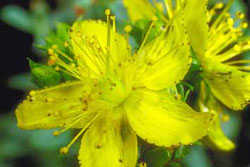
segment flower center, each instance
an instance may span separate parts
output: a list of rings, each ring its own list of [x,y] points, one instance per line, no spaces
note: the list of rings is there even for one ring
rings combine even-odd
[[[124,82],[120,80],[115,77],[111,76],[109,76],[102,79],[98,82],[98,86],[100,89],[100,93],[99,91],[100,97],[100,99],[106,102],[111,104],[114,107],[118,106],[125,100],[128,95],[130,91],[126,86]]]

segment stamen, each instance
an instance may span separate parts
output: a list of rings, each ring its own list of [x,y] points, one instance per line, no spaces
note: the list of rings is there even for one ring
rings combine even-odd
[[[54,54],[54,50],[50,48],[48,50],[48,54],[50,55]]]
[[[110,53],[110,48],[111,42],[110,44],[111,38],[110,40],[111,36],[111,32],[110,28],[111,30],[110,21],[110,16],[111,12],[110,9],[106,9],[105,12],[105,14],[107,18],[107,50],[106,63],[107,71],[109,71],[110,65],[110,56],[111,58]]]
[[[132,27],[130,25],[126,25],[124,29],[126,33],[128,33],[132,31]]]
[[[55,64],[56,62],[56,60],[50,58],[48,61],[48,65],[50,66]]]
[[[53,50],[54,49],[57,49],[59,47],[56,45],[52,45]]]
[[[130,25],[126,25],[124,28],[124,30],[126,33],[127,48],[129,45],[129,34],[132,30],[132,27]]]
[[[67,153],[69,149],[73,144],[85,131],[96,119],[99,115],[98,113],[85,127],[81,129],[81,130],[71,141],[66,147],[62,147],[60,150],[60,153],[63,154],[67,154]]]
[[[241,22],[241,28],[246,29],[248,27],[248,23],[247,22],[243,22],[242,24]]]
[[[116,30],[116,16],[112,16],[109,18],[111,18],[113,25],[113,31],[115,34]]]
[[[233,26],[234,24],[234,20],[232,18],[228,18],[227,20],[227,24],[230,26]]]
[[[71,119],[71,123],[67,125],[68,126],[64,128],[59,130],[60,131],[55,131],[53,132],[53,136],[58,136],[74,126],[75,125],[81,121],[82,116],[86,114],[85,112],[83,113],[82,113],[72,118]],[[75,110],[74,112],[74,110],[68,113],[69,115],[71,112],[71,114],[79,110]]]
[[[236,17],[239,19],[244,19],[245,17],[244,13],[238,11],[237,13],[236,11]]]
[[[172,0],[164,0],[165,5],[169,18],[172,18],[173,16],[173,11]]]
[[[69,150],[69,148],[67,147],[62,147],[59,152],[61,153],[59,154],[67,154]]]
[[[110,48],[110,16],[111,12],[110,9],[106,9],[105,12],[105,16],[106,14],[108,28],[107,31],[107,47]]]
[[[140,53],[140,52],[144,46],[152,29],[155,24],[155,23],[158,19],[157,16],[153,16],[152,19],[152,21],[148,30],[143,40],[142,45],[141,43],[139,50],[138,48],[138,53]]]
[[[227,5],[224,9],[220,14],[213,24],[212,25],[210,29],[212,30],[213,29],[217,27],[222,20],[223,18],[226,14],[232,5],[234,0],[230,0]]]
[[[215,4],[214,9],[222,9],[224,6],[225,5],[221,2],[217,3],[216,2],[216,6]]]
[[[225,63],[229,65],[242,64],[246,64],[250,63],[250,60],[237,60],[233,61],[227,62]]]

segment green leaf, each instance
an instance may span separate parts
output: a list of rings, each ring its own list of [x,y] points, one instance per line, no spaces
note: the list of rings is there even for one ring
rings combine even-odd
[[[32,28],[33,23],[33,19],[30,13],[31,12],[29,12],[22,8],[14,5],[10,5],[5,7],[1,10],[1,19],[10,25],[15,27],[23,31],[31,33],[32,31],[33,33],[33,26]]]
[[[175,150],[173,158],[176,160],[180,160],[184,158],[189,152],[189,147],[187,146],[181,146],[179,147]]]
[[[146,162],[148,167],[163,167],[165,163],[169,162],[172,156],[172,153],[168,150],[165,148],[154,148],[156,149],[152,149],[148,151],[146,151],[143,157],[145,162]]]
[[[31,71],[31,79],[35,84],[41,88],[43,88],[47,86],[53,86],[58,84],[62,82],[62,77],[60,73],[55,70],[55,69],[49,66],[43,65],[36,63],[31,60],[29,60],[29,63]]]

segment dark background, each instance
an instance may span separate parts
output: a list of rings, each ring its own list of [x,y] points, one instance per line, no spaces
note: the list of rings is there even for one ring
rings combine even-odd
[[[0,114],[1,115],[7,112],[13,112],[13,108],[23,97],[23,92],[17,90],[11,89],[7,87],[7,80],[10,76],[21,73],[29,71],[28,62],[26,58],[28,57],[34,60],[37,59],[32,52],[32,35],[25,33],[14,28],[9,26],[1,21],[0,30],[1,49],[0,52],[0,73],[1,71],[0,80],[0,93],[1,97]],[[233,166],[237,167],[250,167],[250,142],[249,137],[250,115],[249,106],[243,114],[242,112],[243,125],[238,139],[237,148],[234,153],[233,158]],[[29,5],[29,0],[0,0],[0,7],[10,4],[16,4],[28,9]],[[53,7],[55,5],[54,1],[50,1],[50,5]],[[249,7],[249,1],[245,0],[245,4]],[[214,154],[210,152],[211,157],[213,158]],[[249,11],[248,12],[248,19],[250,18]]]

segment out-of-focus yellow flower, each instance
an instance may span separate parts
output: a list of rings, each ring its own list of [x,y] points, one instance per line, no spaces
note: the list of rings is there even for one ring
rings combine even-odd
[[[243,21],[244,17],[244,13],[237,12],[233,19],[228,12],[228,11],[233,1],[230,1],[228,5],[224,7],[222,3],[217,4],[207,13],[209,26],[209,31],[207,51],[205,55],[197,55],[203,69],[204,77],[204,82],[206,82],[206,89],[203,82],[201,86],[199,103],[201,111],[207,110],[216,113],[217,118],[208,135],[209,142],[218,149],[226,151],[230,151],[236,146],[225,136],[220,128],[220,122],[229,120],[229,116],[223,114],[223,108],[216,99],[232,110],[240,110],[250,103],[250,65],[249,67],[250,60],[244,60],[241,58],[241,54],[246,51],[250,50],[250,41],[249,37],[243,37],[243,29],[247,28],[247,23]],[[207,96],[210,100],[204,103],[204,96]],[[210,95],[206,94],[208,89],[212,94]],[[222,12],[216,17],[218,10]]]
[[[196,52],[196,53],[201,55],[205,54],[205,50],[207,46],[208,27],[207,22],[206,14],[207,10],[207,0],[175,0],[174,4],[172,0],[164,0],[163,4],[162,2],[153,1],[153,4],[150,3],[149,0],[123,0],[123,3],[127,10],[130,20],[135,23],[141,19],[150,19],[154,15],[158,15],[159,19],[163,21],[167,24],[171,18],[175,17],[178,13],[182,12],[187,32],[189,36],[191,45]],[[167,11],[164,14],[164,8]]]
[[[220,116],[221,107],[217,108],[220,104],[214,100],[217,99],[230,109],[235,110],[240,110],[250,103],[250,77],[249,73],[250,69],[249,65],[250,60],[243,60],[238,57],[244,52],[250,49],[250,41],[249,37],[243,37],[243,29],[247,28],[248,24],[242,20],[245,18],[243,13],[237,11],[235,18],[231,17],[228,11],[233,2],[232,0],[231,0],[225,8],[223,3],[217,3],[211,10],[207,11],[207,0],[200,1],[192,0],[176,0],[174,5],[171,0],[165,0],[163,5],[154,1],[153,5],[146,0],[140,0],[136,1],[130,0],[123,0],[125,6],[132,21],[135,22],[142,18],[149,17],[152,13],[156,14],[167,23],[169,18],[174,17],[181,8],[184,12],[185,23],[190,40],[190,43],[203,69],[204,75],[204,80],[208,86],[212,94],[212,95],[206,94],[204,90],[200,90],[200,93],[205,94],[201,96],[211,96],[210,102],[205,102],[204,99],[199,99],[200,107],[200,111],[206,111],[216,114],[217,118],[212,126],[208,137],[213,145],[218,149],[229,151],[235,147],[233,143],[225,136],[220,128]],[[165,6],[166,14],[163,13],[162,6]],[[220,15],[216,18],[217,11],[221,11]],[[224,119],[228,119],[228,117],[223,117]]]
[[[242,30],[247,27],[247,23],[243,21],[244,17],[244,13],[237,12],[233,19],[228,12],[228,10],[232,2],[225,7],[218,17],[214,21],[213,17],[218,9],[222,8],[223,4],[220,3],[216,5],[208,12],[209,30],[208,45],[206,54],[202,56],[198,55],[197,57],[201,63],[202,67],[204,71],[204,77],[210,88],[214,96],[218,99],[225,105],[229,108],[233,110],[240,110],[244,108],[250,101],[250,68],[249,66],[250,60],[244,60],[240,57],[242,53],[250,49],[250,41],[249,37],[242,37],[243,33]]]
[[[210,129],[208,134],[204,140],[203,140],[205,144],[209,146],[211,148],[218,150],[226,151],[230,151],[235,148],[235,144],[229,139],[225,135],[222,130],[221,126],[221,122],[225,122],[229,121],[229,116],[224,112],[224,108],[215,98],[212,94],[208,94],[207,92],[208,92],[206,85],[204,81],[203,80],[200,84],[200,89],[198,101],[198,110],[202,112],[210,112],[214,114],[215,115],[215,119]]]
[[[56,136],[71,128],[77,128],[82,129],[69,144],[61,149],[60,153],[67,153],[71,145],[83,134],[79,156],[79,160],[82,167],[134,167],[137,159],[137,141],[136,134],[149,143],[167,147],[172,146],[186,145],[194,142],[206,135],[208,126],[213,118],[213,114],[195,112],[187,105],[169,91],[185,76],[190,66],[191,60],[188,42],[185,33],[182,16],[178,15],[172,18],[165,30],[160,36],[148,43],[143,42],[140,48],[135,54],[131,54],[131,47],[126,39],[115,31],[115,17],[110,15],[110,10],[106,10],[107,22],[89,20],[75,22],[69,33],[70,39],[65,46],[74,54],[73,58],[62,52],[55,44],[51,49],[51,59],[57,70],[61,70],[75,78],[75,80],[42,90],[33,90],[26,99],[17,107],[16,112],[19,127],[23,129],[46,129],[60,127],[59,131],[53,132]],[[131,30],[130,26],[126,28],[127,34]],[[153,26],[155,18],[152,22]]]

